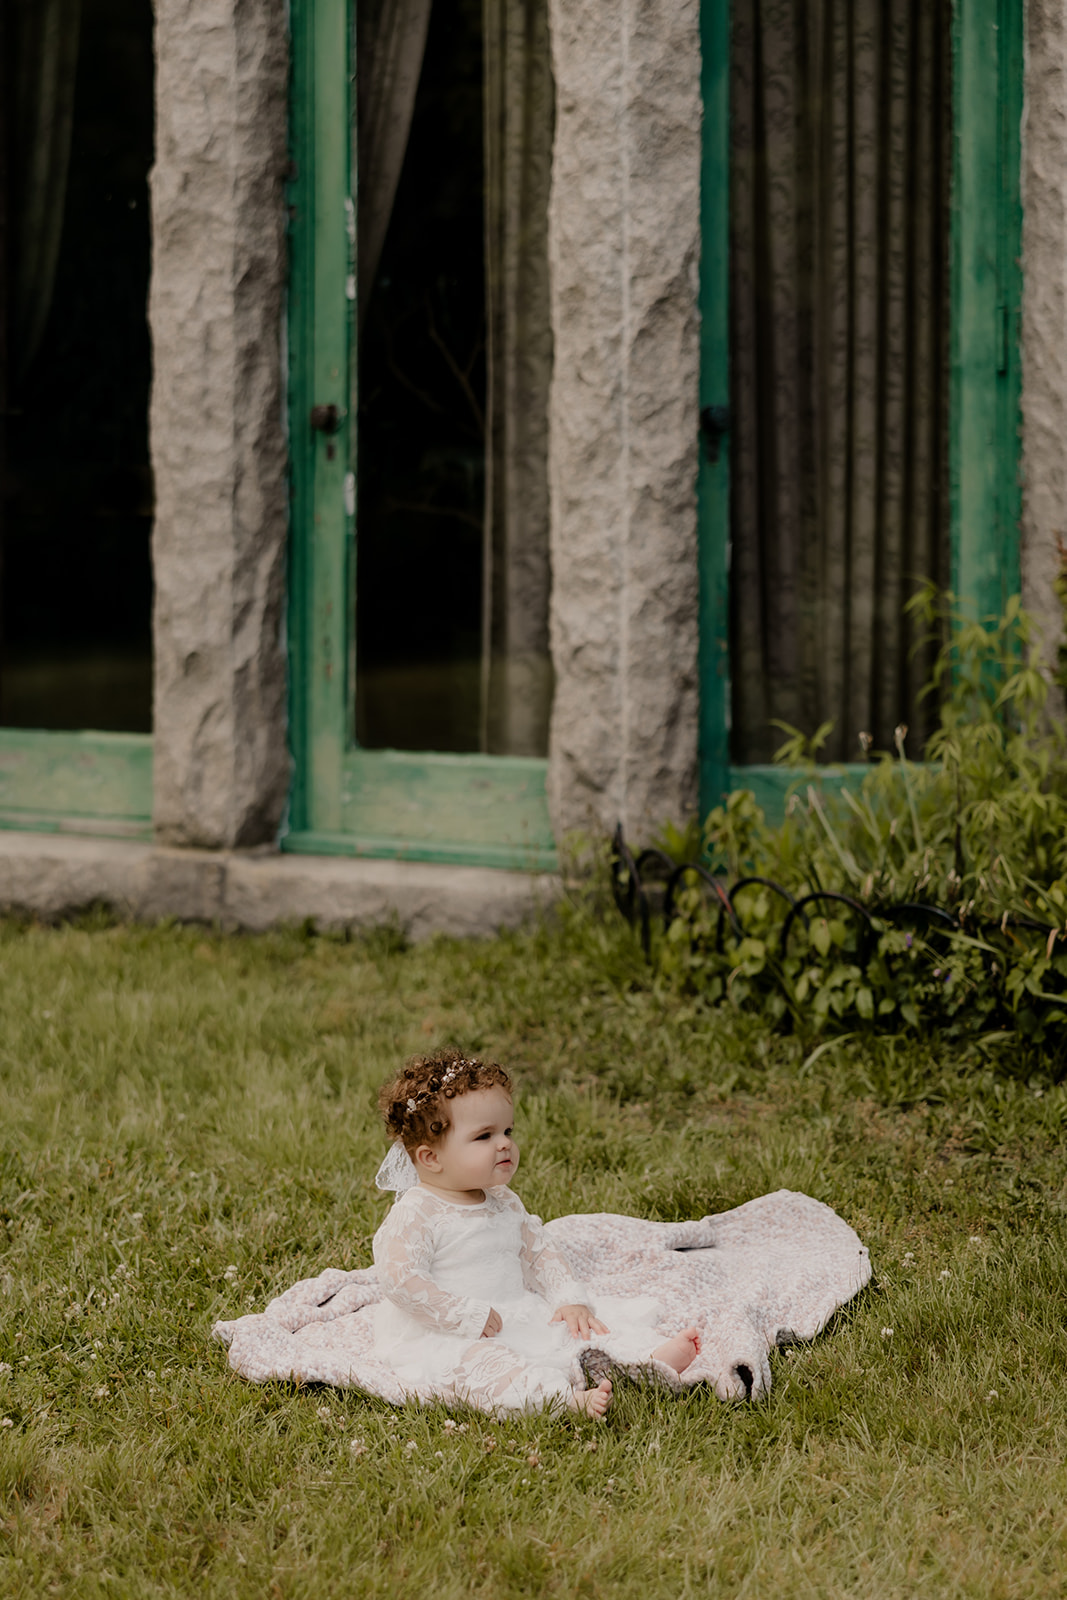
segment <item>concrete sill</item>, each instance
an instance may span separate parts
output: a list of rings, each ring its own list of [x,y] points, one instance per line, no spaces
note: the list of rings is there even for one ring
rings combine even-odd
[[[308,921],[324,931],[397,922],[414,941],[439,933],[483,937],[528,920],[558,897],[561,881],[553,875],[420,862],[282,854],[275,851],[211,851],[171,848],[112,838],[0,831],[0,908],[54,919],[102,902],[130,921],[152,922],[167,918],[253,931]]]

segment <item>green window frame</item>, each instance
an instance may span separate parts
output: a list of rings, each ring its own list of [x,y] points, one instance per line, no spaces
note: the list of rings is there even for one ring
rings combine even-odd
[[[547,761],[535,758],[362,749],[354,743],[355,404],[355,250],[352,119],[354,28],[350,0],[292,0],[292,180],[290,186],[290,436],[292,504],[289,623],[291,740],[295,771],[284,850],[548,870],[558,865],[545,796]],[[337,431],[329,434],[311,426],[311,410],[318,405],[336,407]]]
[[[146,840],[152,838],[152,735],[146,734],[81,731],[49,731],[4,727],[0,729],[0,829],[101,835]]]
[[[1022,288],[1020,163],[1023,86],[1023,2],[1014,0],[954,0],[952,22],[954,148],[950,230],[950,363],[949,476],[951,586],[961,603],[978,617],[1001,612],[1008,597],[1019,589],[1019,431],[1021,388],[1019,329]],[[701,658],[700,792],[702,816],[731,788],[748,787],[769,812],[780,813],[790,774],[768,765],[737,766],[730,763],[729,556],[730,454],[727,434],[716,462],[701,459],[698,481]],[[701,0],[703,123],[700,407],[729,405],[729,120],[730,0]]]
[[[354,260],[351,197],[351,21],[349,0],[293,0],[290,371],[293,526],[290,602],[291,736],[296,768],[285,849],[545,869],[557,864],[545,797],[546,763],[541,759],[359,750],[350,737],[353,682],[353,594],[354,334],[349,288]],[[996,611],[1018,586],[1018,462],[1021,202],[1019,184],[1023,38],[1022,0],[956,0],[953,27],[955,149],[952,218],[950,510],[953,589],[980,614]],[[152,735],[0,728],[0,827],[151,838]],[[716,464],[702,458],[699,473],[701,663],[700,800],[705,811],[732,784],[744,783],[771,807],[780,804],[785,778],[776,768],[730,766],[728,745],[729,683],[728,598],[729,438]],[[702,0],[703,96],[701,405],[726,405],[729,396],[728,255],[729,0]],[[343,428],[331,438],[309,426],[311,405],[336,404]]]

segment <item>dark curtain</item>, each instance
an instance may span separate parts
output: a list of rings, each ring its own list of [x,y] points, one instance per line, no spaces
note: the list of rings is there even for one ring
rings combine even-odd
[[[8,119],[9,253],[7,264],[10,381],[13,387],[27,368],[41,341],[52,300],[63,222],[72,129],[81,6],[81,0],[7,0],[5,88],[10,103],[3,110]]]
[[[361,0],[357,8],[357,35],[358,221],[357,240],[359,325],[363,324],[387,231],[407,147],[429,24],[431,0]]]
[[[947,375],[950,134],[949,0],[734,0],[731,133],[732,483],[732,758],[739,763],[767,761],[782,738],[771,718],[810,731],[830,720],[835,730],[823,753],[831,759],[858,759],[861,730],[889,749],[895,724],[911,723],[915,752],[931,712],[916,703],[928,664],[901,609],[921,577],[947,583]]]
[[[502,754],[542,755],[546,752],[552,685],[548,632],[550,572],[547,462],[548,398],[553,352],[549,299],[547,221],[554,118],[554,87],[550,64],[547,0],[483,0],[483,47],[485,94],[487,387],[485,524],[483,532],[482,749]]]

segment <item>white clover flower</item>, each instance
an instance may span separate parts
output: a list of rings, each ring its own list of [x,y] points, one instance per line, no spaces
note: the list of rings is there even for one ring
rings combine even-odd
[[[999,1393],[995,1389],[989,1391],[986,1396],[986,1400],[994,1400],[999,1398]]]
[[[586,1453],[595,1452],[598,1447],[598,1441],[595,1439],[591,1439],[585,1444],[584,1449]]]
[[[99,1400],[110,1398],[110,1390],[108,1384],[102,1384],[95,1389],[93,1393],[93,1398]]]
[[[975,1235],[969,1236],[969,1243],[973,1245],[980,1245],[983,1241],[981,1236]]]
[[[411,1454],[418,1451],[419,1447],[415,1440],[408,1440],[404,1447],[406,1453]]]
[[[894,1334],[894,1328],[887,1326],[881,1329],[881,1337],[884,1339],[892,1338]]]
[[[443,1423],[443,1431],[448,1434],[454,1433],[457,1429],[457,1424],[454,1419],[448,1418]]]
[[[130,1220],[134,1222],[140,1222],[143,1218],[143,1212],[138,1211],[130,1213]]]
[[[362,1439],[354,1438],[349,1443],[348,1449],[351,1456],[355,1459],[366,1453],[368,1447]]]
[[[434,1452],[435,1459],[442,1460],[444,1459],[444,1454],[440,1449]]]
[[[0,1362],[0,1375],[4,1375],[12,1372],[13,1370],[12,1364],[7,1362]]]
[[[944,1181],[944,1188],[949,1188],[954,1187],[954,1180],[951,1178],[946,1178]]]
[[[951,1278],[951,1273],[949,1269],[943,1269],[938,1275],[940,1281],[945,1281]]]
[[[908,1250],[903,1256],[903,1260],[906,1264],[915,1260],[914,1252]]]
[[[13,1419],[7,1415],[0,1419],[0,1427],[9,1428],[13,1428],[15,1424]]]
[[[324,1404],[317,1407],[317,1416],[323,1421],[329,1423],[332,1419],[332,1413],[329,1405]]]
[[[230,1263],[225,1269],[223,1276],[226,1282],[234,1282],[238,1278],[239,1274],[236,1264]]]

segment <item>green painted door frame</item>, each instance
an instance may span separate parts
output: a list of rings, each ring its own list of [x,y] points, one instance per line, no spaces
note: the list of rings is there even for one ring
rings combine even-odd
[[[545,870],[558,864],[545,798],[546,761],[529,758],[359,749],[354,742],[355,613],[354,604],[356,490],[355,231],[352,85],[354,81],[352,0],[291,0],[292,60],[290,227],[290,438],[292,489],[289,632],[291,745],[295,762],[289,824],[281,846],[290,851],[393,857]]]
[[[1020,161],[1023,94],[1023,0],[955,0],[953,17],[954,145],[951,227],[950,520],[952,588],[964,606],[980,618],[999,614],[1020,585],[1019,531],[1020,492],[1018,465],[1021,374],[1019,335],[1022,290]]]
[[[152,735],[87,731],[46,731],[0,727],[0,829],[106,835],[147,840],[152,836]]]
[[[1019,475],[1021,252],[1020,141],[1023,87],[1023,0],[953,0],[953,165],[951,215],[950,442],[950,526],[952,589],[964,606],[980,617],[998,614],[1019,585]],[[703,815],[732,787],[749,787],[770,810],[780,809],[790,774],[769,766],[731,767],[729,756],[730,698],[729,637],[729,433],[713,451],[702,446],[698,480],[701,663],[700,800]],[[703,124],[700,408],[729,406],[729,94],[730,0],[701,0]]]
[[[729,288],[730,53],[730,0],[701,0],[701,24],[703,127],[702,133],[700,318],[701,322],[699,409],[702,423],[712,407],[721,408],[728,419],[730,399]],[[729,741],[731,704],[729,634],[730,474],[729,431],[714,442],[702,431],[698,472],[700,751],[699,793],[702,818],[730,788]]]

